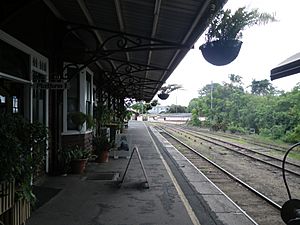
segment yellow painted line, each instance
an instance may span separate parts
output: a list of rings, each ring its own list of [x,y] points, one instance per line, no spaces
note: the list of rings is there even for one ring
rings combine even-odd
[[[170,168],[164,159],[159,150],[156,144],[151,135],[144,122],[143,123],[144,125],[156,150],[160,157],[171,179],[178,193],[180,198],[184,205],[191,220],[194,225],[201,225],[193,210],[184,194],[177,181]]]

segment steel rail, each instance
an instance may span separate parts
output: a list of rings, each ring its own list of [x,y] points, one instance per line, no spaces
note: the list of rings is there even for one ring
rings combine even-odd
[[[184,130],[184,131],[188,130],[188,132],[199,134],[200,134],[205,137],[210,138],[214,140],[216,140],[223,143],[231,145],[235,147],[247,150],[252,152],[255,153],[271,158],[275,160],[282,161],[281,159],[271,156],[268,155],[257,151],[246,147],[241,146],[237,144],[232,143],[222,140],[216,139],[218,138],[208,136],[202,132],[200,132],[188,129],[176,128],[177,129]],[[295,166],[300,168],[300,165],[290,162],[286,162],[288,163]],[[266,148],[267,148],[266,146],[262,146],[258,144],[254,143],[255,144],[251,143],[251,144]],[[226,138],[228,138],[235,139],[225,135],[219,135]],[[280,151],[277,149],[275,149],[271,147],[268,148],[276,150]],[[279,150],[282,151],[284,150]],[[213,133],[212,135],[214,135]]]
[[[252,159],[263,163],[281,170],[282,168],[281,166],[264,160],[250,155],[244,153],[233,149],[229,147],[211,140],[201,137],[190,132],[184,130],[183,132],[189,133],[189,134],[193,135],[193,136],[210,143],[221,147],[247,157]],[[260,154],[260,153],[253,150],[249,149],[239,146],[238,145],[234,146],[234,144],[228,143],[224,142],[226,141],[221,141],[215,138],[207,137],[217,141],[225,143],[232,146],[246,150],[258,154]],[[285,169],[285,171],[297,176],[300,176],[300,173],[297,172],[289,169]],[[263,156],[275,159],[279,161],[281,161],[281,160],[261,153]],[[286,163],[294,166],[299,167],[299,165],[288,162]],[[181,129],[176,128],[176,129],[181,130]],[[171,128],[169,129],[173,129],[175,128]]]
[[[248,143],[254,145],[265,148],[267,148],[277,151],[281,152],[285,152],[288,147],[286,148],[278,146],[272,144],[268,144],[260,142],[255,142],[255,140],[249,138],[243,137],[239,138],[238,136],[229,137],[231,136],[224,134],[217,134],[219,135],[226,138],[233,139],[237,140],[242,139]],[[210,132],[206,132],[212,135],[217,135]],[[199,132],[202,133],[206,133],[204,132]]]
[[[237,148],[243,149],[253,153],[261,155],[275,160],[282,162],[282,159],[277,158],[255,150],[232,143],[212,137],[203,134],[199,134],[203,136],[211,139],[217,141],[233,146]],[[197,133],[201,133],[202,132],[190,131],[186,131],[186,130],[181,128],[177,128],[177,129],[181,130],[185,130],[184,131],[192,134],[198,137]],[[292,162],[286,162],[287,164],[292,165],[296,167],[300,168],[300,165]],[[197,134],[194,134],[195,133]]]
[[[278,151],[283,152],[285,152],[288,147],[285,148],[277,145],[264,143],[260,142],[257,142],[257,140],[254,140],[248,137],[242,137],[238,135],[232,134],[229,135],[224,133],[218,133],[210,131],[206,130],[208,131],[201,130],[203,131],[192,129],[194,128],[187,127],[183,128],[191,131],[194,132],[209,134],[210,134],[214,136],[222,136],[222,137],[231,139],[236,140],[243,140],[250,144],[265,148],[267,148]]]
[[[252,187],[248,184],[237,177],[231,173],[220,166],[216,163],[206,157],[205,156],[186,144],[177,138],[175,137],[163,128],[160,129],[164,130],[162,131],[172,138],[196,154],[220,170],[228,176],[237,182],[245,187],[256,195],[263,199],[264,200],[275,208],[279,210],[281,210],[281,206],[277,203],[272,200]]]

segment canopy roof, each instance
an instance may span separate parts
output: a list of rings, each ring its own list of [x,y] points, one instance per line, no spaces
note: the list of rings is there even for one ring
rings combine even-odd
[[[277,66],[271,70],[271,80],[273,80],[291,75],[295,74],[300,73],[300,52],[288,58],[281,63]]]
[[[63,20],[69,32],[64,38],[65,57],[70,61],[98,70],[101,75],[99,78],[114,95],[150,101],[193,45],[206,28],[213,15],[223,6],[226,0],[100,0],[44,0],[44,2],[58,19]],[[78,45],[78,40],[82,45]]]

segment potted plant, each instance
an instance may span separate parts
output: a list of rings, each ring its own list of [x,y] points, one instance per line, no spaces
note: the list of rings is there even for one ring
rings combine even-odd
[[[87,118],[86,114],[82,112],[71,112],[68,114],[69,118],[75,126],[78,131],[80,131]]]
[[[97,157],[95,161],[98,162],[102,163],[104,162],[108,162],[109,156],[109,152],[112,145],[112,143],[110,143],[107,136],[106,135],[102,135],[100,136],[94,137],[93,140],[94,152]]]
[[[161,100],[165,100],[169,97],[169,93],[177,89],[183,88],[181,87],[183,86],[176,84],[169,84],[169,85],[161,87],[160,90],[160,94],[159,92],[158,96]]]
[[[80,174],[84,172],[89,156],[90,158],[91,153],[89,150],[78,145],[69,145],[67,148],[63,149],[62,153],[63,157],[65,163],[69,168],[71,173],[76,174]]]
[[[211,64],[219,66],[226,65],[230,63],[238,56],[242,43],[243,42],[239,40],[242,38],[242,32],[246,27],[250,27],[255,25],[259,25],[266,24],[270,22],[276,21],[275,16],[268,13],[262,13],[258,12],[258,9],[247,10],[245,6],[237,9],[233,14],[230,9],[225,10],[220,10],[212,21],[208,27],[207,33],[205,34],[206,38],[206,43],[199,47],[205,59]]]
[[[86,116],[86,121],[87,129],[93,129],[95,125],[95,122],[93,116],[92,118],[92,114],[91,116],[90,114]]]
[[[32,190],[32,180],[33,182],[38,168],[43,165],[45,154],[47,135],[47,130],[45,126],[37,122],[31,123],[18,114],[1,113],[0,116],[0,159],[3,161],[0,164],[0,206],[0,215],[7,212],[11,211],[13,217],[20,219],[20,223],[25,223],[25,220],[30,216],[30,204],[34,204],[35,200],[35,197]],[[19,218],[20,213],[25,213],[26,210],[26,216]],[[19,212],[15,214],[15,208],[18,208]],[[4,223],[6,224],[5,218]]]
[[[151,101],[150,104],[153,108],[154,107],[158,105],[158,101],[159,100],[155,99]]]

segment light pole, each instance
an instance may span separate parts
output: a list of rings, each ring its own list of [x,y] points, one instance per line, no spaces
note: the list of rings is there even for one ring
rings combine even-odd
[[[211,89],[210,87],[211,91],[210,89],[211,93],[211,110],[212,112],[213,104],[213,81],[211,81]]]

